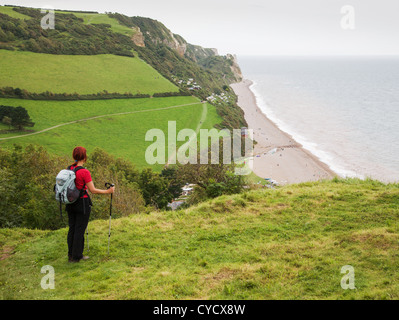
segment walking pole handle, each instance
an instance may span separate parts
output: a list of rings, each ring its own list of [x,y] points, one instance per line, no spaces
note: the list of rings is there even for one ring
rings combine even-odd
[[[107,183],[109,182],[105,183],[105,187],[108,189],[111,189],[109,188],[116,186],[112,183]],[[112,201],[113,195],[111,192],[111,196],[110,209],[110,215],[111,217],[112,207]]]

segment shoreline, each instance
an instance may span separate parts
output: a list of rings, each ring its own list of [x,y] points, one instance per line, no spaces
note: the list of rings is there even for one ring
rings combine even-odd
[[[263,113],[257,104],[256,98],[250,87],[253,83],[251,80],[245,79],[241,82],[230,85],[230,86],[238,97],[238,105],[244,112],[244,117],[248,124],[248,129],[253,129],[253,139],[257,142],[254,146],[254,151],[253,172],[258,176],[262,178],[270,178],[282,185],[312,181],[316,181],[334,178],[337,174],[330,167],[319,159],[295,140],[292,136],[282,130]]]

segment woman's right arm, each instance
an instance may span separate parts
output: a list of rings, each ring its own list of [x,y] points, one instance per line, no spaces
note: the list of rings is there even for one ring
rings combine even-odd
[[[105,194],[114,193],[114,191],[115,187],[110,187],[109,189],[103,190],[95,188],[93,181],[90,181],[90,182],[86,184],[89,190],[92,194]]]

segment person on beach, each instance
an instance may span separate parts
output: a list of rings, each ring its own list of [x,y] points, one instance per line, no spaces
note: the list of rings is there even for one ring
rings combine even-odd
[[[73,155],[74,163],[67,168],[73,170],[77,167],[75,183],[77,189],[82,190],[80,198],[76,202],[66,205],[66,210],[68,213],[68,219],[69,229],[67,238],[68,248],[68,258],[69,262],[78,262],[81,260],[85,260],[89,258],[88,256],[83,256],[84,244],[84,233],[87,227],[90,215],[92,203],[87,190],[88,190],[93,194],[106,194],[113,193],[115,188],[113,187],[106,190],[102,190],[95,188],[89,170],[85,169],[83,166],[87,160],[86,148],[80,146],[73,149]]]

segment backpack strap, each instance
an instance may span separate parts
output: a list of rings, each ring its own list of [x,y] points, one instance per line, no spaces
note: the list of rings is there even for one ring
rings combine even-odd
[[[71,165],[67,167],[67,170],[71,170],[75,172],[76,175],[76,172],[82,169],[86,169],[82,166],[78,166],[73,169],[72,168],[73,165]]]
[[[80,191],[80,196],[78,197],[83,197],[83,201],[84,199],[84,195],[87,195],[89,197],[90,201],[91,204],[91,200],[88,193],[87,194],[87,190],[84,190],[84,189],[86,185],[85,183]],[[84,169],[86,168],[82,166],[78,166],[73,169],[70,168],[73,166],[69,165],[67,169],[74,171],[74,172],[76,176],[77,171],[82,170],[80,169]]]
[[[76,175],[76,172],[82,169],[86,169],[82,166],[78,166],[73,169],[73,170],[75,173]]]
[[[62,221],[62,203],[61,194],[58,194],[59,198],[60,208],[60,215]],[[56,185],[55,183],[53,190],[55,193],[56,191]]]
[[[60,217],[62,221],[62,208],[61,195],[60,197]]]

